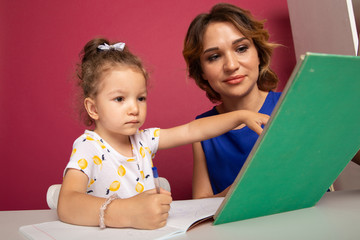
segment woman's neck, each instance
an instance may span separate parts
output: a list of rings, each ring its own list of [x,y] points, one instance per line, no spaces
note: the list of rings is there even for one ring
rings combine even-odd
[[[216,107],[217,111],[220,113],[224,113],[233,111],[238,110],[248,110],[252,111],[257,112],[260,110],[264,103],[267,96],[268,92],[257,89],[257,90],[253,91],[250,93],[244,96],[238,97],[233,97],[225,98],[227,97],[222,98],[222,103]]]

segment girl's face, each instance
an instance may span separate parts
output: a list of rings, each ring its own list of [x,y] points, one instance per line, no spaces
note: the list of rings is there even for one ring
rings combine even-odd
[[[257,88],[257,82],[259,74],[259,66],[260,62],[256,48],[252,40],[247,38],[230,23],[226,22],[215,22],[209,24],[203,36],[203,48],[204,50],[200,58],[201,65],[203,72],[203,78],[208,81],[210,85],[215,91],[219,93],[222,99],[244,96]]]
[[[129,136],[135,134],[137,130],[142,126],[146,118],[147,104],[147,89],[145,79],[142,73],[136,69],[126,66],[118,66],[105,73],[100,81],[98,93],[94,101],[94,105],[97,115],[95,132],[96,130],[101,136],[110,135],[117,135],[117,134]]]

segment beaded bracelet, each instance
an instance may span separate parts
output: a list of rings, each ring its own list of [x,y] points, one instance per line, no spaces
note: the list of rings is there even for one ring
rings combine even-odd
[[[112,195],[107,199],[106,200],[100,208],[100,224],[99,222],[100,229],[102,229],[106,228],[106,226],[104,222],[104,217],[105,211],[108,205],[114,200],[118,198],[119,198],[117,194],[116,193]]]

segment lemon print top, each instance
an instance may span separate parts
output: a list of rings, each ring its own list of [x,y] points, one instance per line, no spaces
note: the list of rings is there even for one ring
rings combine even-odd
[[[129,198],[143,191],[155,188],[152,170],[152,160],[158,148],[159,138],[159,128],[151,128],[139,131],[134,135],[130,137],[133,153],[133,157],[125,157],[115,150],[97,134],[92,131],[86,130],[85,133],[75,140],[71,154],[70,160],[65,169],[64,175],[67,169],[72,168],[81,171],[88,176],[88,180],[87,193],[94,196],[101,197],[107,197],[116,192],[122,198]]]

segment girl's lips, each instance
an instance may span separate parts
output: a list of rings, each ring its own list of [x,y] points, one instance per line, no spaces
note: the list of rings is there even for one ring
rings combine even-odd
[[[133,120],[125,123],[130,124],[138,124],[140,122],[136,120]]]
[[[245,77],[244,75],[238,75],[236,76],[230,77],[224,80],[225,83],[230,84],[237,84],[243,81]]]

